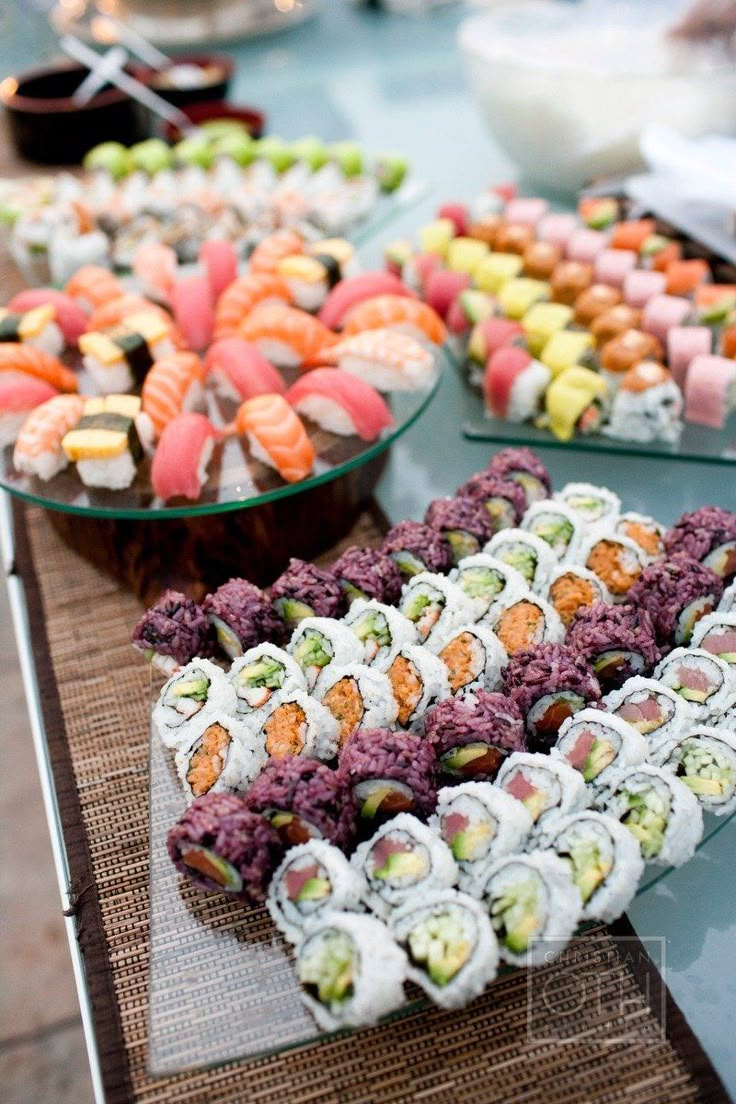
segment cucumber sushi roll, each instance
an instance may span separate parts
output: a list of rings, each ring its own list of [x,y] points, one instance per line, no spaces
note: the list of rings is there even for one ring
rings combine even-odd
[[[436,800],[437,758],[432,744],[415,734],[384,729],[361,729],[350,738],[341,753],[339,769],[340,779],[348,789],[354,799],[358,816],[364,826],[374,826],[400,813],[414,813],[427,817],[434,811]]]
[[[510,479],[503,479],[486,470],[477,473],[458,489],[457,494],[463,496],[469,496],[481,502],[491,517],[494,533],[506,528],[518,527],[526,509],[526,496],[520,484]]]
[[[544,846],[568,864],[572,879],[580,894],[582,905],[582,919],[597,919],[610,923],[620,917],[634,897],[644,866],[638,842],[625,827],[612,817],[590,810],[586,810],[575,814],[556,818],[553,828],[545,835]]]
[[[359,845],[350,860],[354,870],[364,881],[364,901],[375,914],[386,919],[394,909],[428,893],[453,886],[457,882],[458,870],[449,848],[428,826],[410,814],[402,813],[384,825],[368,840]]]
[[[486,617],[491,609],[511,595],[517,596],[527,591],[527,582],[520,573],[501,560],[485,553],[464,557],[450,575],[450,579],[473,601],[478,602],[483,611],[482,616]]]
[[[378,669],[361,664],[351,664],[341,668],[332,663],[319,678],[314,690],[314,695],[329,711],[339,726],[338,749],[343,747],[347,741],[359,727],[376,728],[393,726],[397,720],[398,706],[393,694],[391,680]]]
[[[406,953],[408,960],[407,977],[425,991],[434,1004],[447,1009],[460,1008],[482,993],[485,987],[496,975],[499,957],[497,940],[487,913],[481,905],[471,897],[451,889],[430,893],[422,900],[411,902],[396,910],[390,919],[389,928],[393,936]]]
[[[350,628],[364,647],[364,663],[375,666],[379,670],[387,670],[400,649],[406,644],[414,644],[417,639],[417,632],[411,621],[393,607],[374,600],[367,601],[359,599],[353,603],[344,619],[344,624]]]
[[[583,535],[584,525],[579,516],[565,503],[552,500],[535,503],[526,511],[521,523],[521,528],[544,541],[553,552],[557,560],[566,562],[575,561]]]
[[[362,662],[364,654],[364,647],[351,629],[341,623],[330,618],[318,617],[309,617],[303,619],[295,630],[288,645],[287,649],[304,674],[308,689],[312,689],[321,673],[334,663],[339,666]]]
[[[601,811],[619,820],[638,840],[644,860],[660,865],[680,866],[692,857],[703,832],[702,812],[694,793],[672,773],[660,767],[648,763],[618,771],[608,790],[601,794],[597,804]]]
[[[736,808],[736,737],[733,732],[706,726],[700,725],[692,728],[688,734],[676,741],[662,745],[653,757],[655,764],[671,772],[695,795],[703,810],[719,816],[730,815]]]
[[[458,626],[432,643],[432,649],[446,667],[451,691],[454,695],[481,688],[491,690],[500,687],[502,669],[508,661],[507,655],[498,638],[492,630],[480,623]]]
[[[248,715],[265,708],[273,695],[279,691],[306,690],[306,680],[300,667],[286,651],[272,644],[265,643],[251,649],[233,663],[229,675],[230,684],[236,696],[236,711],[240,714]]]
[[[583,544],[579,558],[583,566],[592,571],[601,579],[610,593],[614,603],[622,603],[627,601],[629,591],[639,579],[644,569],[646,562],[645,554],[638,544],[614,530],[614,528],[596,530],[596,535]]]
[[[522,752],[515,752],[504,762],[494,784],[501,790],[521,803],[530,815],[534,824],[538,825],[543,816],[554,809],[564,813],[576,812],[588,805],[588,794],[581,774],[562,760],[546,754]]]
[[[410,731],[424,731],[425,715],[434,705],[451,695],[447,669],[444,663],[427,649],[415,644],[405,644],[398,650],[386,672],[392,687],[392,692],[397,705],[397,721],[399,726]]]
[[[500,693],[481,689],[441,702],[428,712],[425,722],[425,738],[435,749],[441,771],[449,782],[462,780],[493,781],[506,757],[513,752],[526,750],[526,740],[521,713],[515,703]]]
[[[132,644],[152,665],[169,676],[200,654],[209,653],[213,643],[210,622],[199,605],[182,593],[168,589],[143,615],[136,625],[132,635]]]
[[[339,849],[322,840],[312,840],[290,849],[272,877],[267,898],[268,910],[275,924],[291,943],[297,943],[302,936],[306,924],[321,918],[327,912],[333,910],[362,912],[363,881]]]
[[[634,766],[646,761],[649,749],[646,739],[638,730],[615,714],[608,714],[597,708],[586,708],[564,722],[560,730],[556,745],[551,750],[552,757],[559,757],[571,767],[580,772],[585,782],[598,786],[607,784],[617,769]]]
[[[220,668],[207,659],[195,659],[177,671],[163,687],[153,713],[154,725],[164,745],[177,750],[190,744],[189,734],[190,722],[201,714],[221,711],[227,714],[235,714],[235,692]]]
[[[705,564],[726,581],[730,581],[736,573],[736,514],[716,506],[704,506],[693,512],[684,514],[665,535],[665,547],[668,557],[681,553]]]
[[[566,644],[589,663],[604,690],[611,690],[621,686],[629,677],[649,675],[660,656],[653,623],[646,609],[632,604],[615,606],[599,602],[577,614],[568,629]]]
[[[701,723],[723,715],[736,704],[736,679],[729,664],[717,656],[702,649],[677,648],[664,659],[655,670],[653,677],[679,694],[689,703],[695,718]]]
[[[503,672],[504,689],[518,707],[524,720],[531,748],[548,752],[555,742],[562,723],[587,705],[600,699],[600,686],[591,668],[584,658],[565,644],[545,643],[514,654]]]
[[[689,729],[695,721],[694,713],[689,703],[671,688],[654,679],[635,677],[630,679],[619,689],[609,694],[601,701],[607,712],[619,717],[631,725],[646,738],[651,751],[667,740],[675,738]]]
[[[552,489],[551,479],[548,471],[533,451],[524,447],[502,449],[493,457],[487,469],[491,474],[518,482],[524,490],[528,506],[535,502],[549,497]]]
[[[481,501],[467,495],[450,498],[440,498],[432,501],[426,511],[424,521],[429,527],[442,534],[451,548],[453,563],[457,564],[463,557],[480,552],[484,545],[491,537],[494,531],[494,524],[491,516]]]
[[[344,604],[344,595],[339,583],[330,572],[299,559],[292,558],[287,568],[275,582],[270,590],[271,601],[277,613],[284,621],[288,629],[293,630],[305,617],[340,617]]]
[[[557,612],[548,602],[529,591],[520,595],[510,596],[490,609],[486,619],[509,656],[545,643],[559,643],[565,638],[564,626]]]
[[[630,590],[629,601],[647,611],[651,617],[660,646],[664,651],[673,646],[690,644],[697,621],[717,608],[724,588],[721,579],[708,567],[681,554],[675,558],[651,564],[646,567],[636,585]]]
[[[514,854],[499,859],[487,870],[481,893],[497,938],[501,957],[510,964],[520,966],[534,966],[548,963],[552,954],[559,955],[572,937],[579,921],[581,910],[580,895],[570,876],[568,864],[550,852],[536,852],[532,854]]]
[[[600,601],[609,605],[611,598],[605,584],[590,570],[575,564],[560,564],[553,572],[543,596],[556,611],[567,630],[578,612],[589,608]]]
[[[384,924],[372,917],[334,911],[311,922],[297,948],[296,973],[303,990],[302,999],[320,1027],[327,1031],[372,1024],[402,1005],[404,1001],[403,983],[406,975],[406,956],[393,940]]]
[[[387,554],[379,549],[351,547],[344,552],[332,566],[332,573],[342,588],[349,605],[357,599],[372,600],[391,605],[399,600],[402,584],[401,574],[395,561]]]
[[[544,590],[553,571],[558,563],[557,557],[547,542],[534,534],[520,528],[503,530],[496,534],[483,549],[484,552],[500,560],[520,573],[529,587],[539,594]]]
[[[245,800],[248,808],[266,818],[287,847],[305,843],[312,839],[324,839],[345,851],[353,837],[355,825],[355,808],[348,788],[335,770],[314,759],[292,756],[281,759],[269,759],[247,792]]]
[[[427,525],[407,520],[398,523],[389,530],[382,545],[382,551],[391,556],[397,564],[402,575],[406,579],[421,572],[446,573],[452,564],[452,555],[449,544],[441,534]]]
[[[231,660],[238,658],[251,648],[267,640],[280,644],[286,635],[283,621],[272,607],[265,593],[256,586],[244,579],[231,579],[205,598],[203,608],[214,629],[219,645]]]
[[[329,710],[316,699],[302,690],[281,690],[274,694],[264,708],[243,718],[243,723],[265,749],[265,754],[272,758],[301,755],[328,761],[336,756],[339,743],[340,725]]]
[[[554,495],[555,500],[562,503],[572,510],[586,527],[615,526],[620,514],[621,500],[614,492],[605,487],[601,487],[586,483],[570,482]]]
[[[521,803],[502,790],[488,782],[464,782],[459,785],[442,788],[438,793],[436,815],[429,821],[431,825],[449,847],[458,866],[460,890],[478,897],[479,875],[489,863],[506,854],[521,850],[532,828],[531,815]]]
[[[263,743],[239,720],[218,710],[198,714],[188,725],[188,745],[179,749],[176,755],[176,767],[185,793],[189,801],[209,793],[243,793],[259,772],[266,758]]]
[[[424,644],[437,639],[460,624],[476,621],[481,605],[470,598],[454,583],[439,574],[423,572],[414,576],[405,584],[398,610],[415,625],[419,644]]]
[[[634,512],[624,512],[617,520],[614,527],[616,532],[626,536],[640,546],[648,560],[652,562],[663,557],[665,552],[664,541],[665,527],[652,517]]]
[[[692,638],[692,645],[719,657],[731,666],[736,665],[736,613],[719,613],[705,615],[695,627]]]

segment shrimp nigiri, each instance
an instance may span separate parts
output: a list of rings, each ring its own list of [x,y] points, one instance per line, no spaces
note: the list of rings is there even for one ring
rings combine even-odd
[[[286,482],[297,482],[307,477],[312,470],[315,458],[314,448],[299,417],[283,396],[272,394],[257,396],[244,402],[239,409],[235,422],[237,432],[247,437],[251,453],[255,458],[276,469]]]
[[[96,265],[83,265],[66,284],[65,292],[82,306],[88,312],[106,302],[123,294],[123,288],[117,277],[107,269]]]
[[[328,348],[337,341],[337,337],[312,315],[298,309],[282,305],[263,305],[251,313],[239,327],[239,336],[256,345],[261,353],[272,363],[278,367],[296,367],[303,364],[320,351]]]
[[[76,392],[78,388],[76,375],[62,364],[57,358],[27,344],[10,342],[0,344],[0,373],[4,372],[21,373],[32,376],[47,383],[59,391]]]
[[[254,274],[275,274],[280,261],[286,257],[303,251],[303,241],[298,234],[290,230],[280,230],[266,237],[256,246],[249,260],[249,273]]]
[[[214,329],[215,338],[228,337],[236,334],[239,326],[255,307],[260,304],[282,302],[289,305],[292,301],[291,293],[285,281],[277,276],[266,274],[248,274],[237,278],[221,295],[216,304]]]
[[[184,411],[189,411],[201,405],[204,368],[198,355],[190,352],[177,352],[156,361],[145,376],[142,392],[142,409],[150,417],[156,437],[160,436],[167,424]]]
[[[343,329],[345,336],[382,328],[389,328],[438,345],[443,344],[447,336],[446,326],[435,310],[419,300],[393,295],[383,295],[366,300],[351,311]]]
[[[13,462],[15,469],[47,481],[67,466],[68,461],[61,444],[66,434],[76,426],[82,416],[86,399],[77,395],[60,395],[50,399],[34,409],[23,424],[15,444]]]
[[[337,343],[322,349],[311,359],[310,364],[333,364],[370,384],[380,391],[415,390],[428,386],[433,380],[435,373],[434,357],[426,347],[408,335],[389,329],[377,329],[364,331],[344,338]]]

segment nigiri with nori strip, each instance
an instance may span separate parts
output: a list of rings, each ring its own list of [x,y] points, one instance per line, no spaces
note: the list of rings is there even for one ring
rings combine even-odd
[[[216,431],[207,417],[198,413],[181,413],[168,422],[162,434],[155,452],[151,468],[151,482],[155,495],[164,501],[177,497],[184,497],[193,501],[198,499],[207,477],[207,469],[216,440]]]
[[[142,383],[154,362],[173,353],[174,349],[170,334],[171,325],[157,311],[143,311],[127,317],[115,329],[105,333],[84,333],[79,340],[79,347],[83,357],[84,364],[100,393],[105,394],[128,391],[138,384]]]
[[[53,288],[28,288],[15,295],[6,306],[9,311],[22,313],[47,304],[52,305],[55,309],[55,320],[63,335],[65,342],[69,345],[75,345],[79,337],[87,329],[87,316],[77,302],[68,295]]]
[[[59,393],[48,384],[29,376],[12,377],[7,375],[0,377],[0,449],[15,441],[30,412]]]
[[[120,489],[128,487],[135,477],[140,462],[153,437],[152,425],[147,415],[141,411],[141,399],[128,395],[109,395],[103,398],[87,400],[79,423],[63,437],[62,446],[68,460],[76,463],[79,476],[87,486]]]
[[[58,356],[63,352],[65,344],[64,338],[56,321],[56,307],[47,303],[22,312],[13,312],[6,308],[0,308],[0,342],[11,342],[25,344],[43,351],[53,356]]]
[[[366,441],[375,441],[384,430],[393,425],[393,417],[389,408],[378,392],[368,383],[339,369],[319,368],[309,372],[296,381],[286,393],[286,399],[299,413],[317,423],[321,428],[337,434],[346,436],[356,434]]]
[[[311,473],[315,459],[314,448],[299,417],[283,396],[274,394],[256,396],[244,402],[239,409],[235,423],[237,432],[247,437],[251,453],[257,459],[275,469],[286,482],[296,482],[305,478]]]

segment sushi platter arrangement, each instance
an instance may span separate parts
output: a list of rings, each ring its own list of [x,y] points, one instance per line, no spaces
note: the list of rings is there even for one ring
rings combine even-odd
[[[235,578],[198,603],[171,590],[144,614],[133,633],[134,646],[167,677],[152,710],[153,740],[165,749],[167,774],[181,790],[166,846],[185,897],[240,902],[245,913],[265,906],[289,946],[303,1004],[323,1031],[369,1024],[406,1005],[408,981],[443,1009],[460,1007],[482,992],[500,968],[538,965],[562,949],[585,920],[612,921],[624,911],[649,871],[687,863],[704,835],[704,814],[730,818],[736,807],[736,514],[708,505],[683,516],[668,530],[652,518],[626,511],[609,489],[575,482],[553,494],[549,473],[535,454],[524,448],[501,450],[452,497],[432,501],[422,522],[402,521],[389,530],[380,549],[348,547],[328,570],[295,559],[267,591]],[[237,971],[237,945],[226,969]]]

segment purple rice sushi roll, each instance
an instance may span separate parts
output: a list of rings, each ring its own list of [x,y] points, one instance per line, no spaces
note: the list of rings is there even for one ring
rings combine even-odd
[[[512,480],[521,486],[525,494],[527,507],[535,502],[550,497],[552,489],[551,476],[536,454],[526,447],[503,449],[494,455],[487,468],[488,472],[505,480]]]
[[[355,808],[349,790],[336,771],[314,759],[292,756],[267,761],[261,772],[246,793],[245,804],[250,811],[264,816],[286,847],[305,843],[312,839],[324,839],[345,851],[351,841],[354,832]]]
[[[544,643],[516,653],[502,673],[505,690],[518,706],[524,718],[531,751],[548,752],[557,740],[558,732],[563,722],[580,710],[600,699],[601,691],[597,678],[586,660],[564,644]]]
[[[629,591],[628,601],[649,612],[658,642],[664,653],[673,647],[689,644],[697,621],[717,608],[723,591],[723,581],[712,569],[695,559],[679,553],[673,558],[655,563],[645,568],[638,581]]]
[[[297,558],[291,558],[288,566],[270,588],[271,602],[278,615],[283,619],[289,629],[293,630],[305,617],[340,617],[344,607],[344,594],[338,582],[330,572]]]
[[[353,547],[347,548],[331,567],[332,574],[342,589],[349,603],[360,598],[367,600],[373,599],[384,604],[393,605],[399,600],[402,584],[401,574],[397,565],[391,557],[381,550],[368,548]]]
[[[406,519],[389,529],[382,546],[382,551],[390,556],[396,563],[403,577],[408,578],[425,571],[442,574],[446,573],[452,565],[452,554],[449,544],[442,535],[427,525]]]
[[[415,734],[380,728],[359,730],[348,741],[341,754],[338,773],[355,800],[359,817],[371,832],[378,824],[401,813],[411,813],[425,818],[433,812],[436,804],[437,760],[432,743]]]
[[[494,524],[489,513],[481,502],[466,495],[453,498],[439,498],[431,502],[426,512],[424,520],[427,525],[443,535],[450,545],[454,565],[466,556],[478,553],[494,533]]]
[[[604,602],[598,602],[577,612],[568,630],[565,644],[589,662],[604,691],[619,687],[630,677],[649,674],[660,658],[651,617],[645,608],[633,605],[612,606]]]
[[[211,624],[200,606],[182,593],[168,589],[150,609],[146,611],[137,624],[132,635],[132,644],[151,662],[169,676],[193,659],[211,654],[213,645]]]
[[[265,641],[280,644],[285,640],[287,633],[283,620],[273,608],[267,596],[260,588],[243,579],[231,579],[205,598],[203,608],[214,628],[219,645],[232,660],[238,658],[251,648]]]
[[[736,514],[716,506],[705,506],[693,512],[685,513],[665,535],[664,542],[667,555],[671,557],[681,553],[703,563],[725,580],[731,580],[736,574]]]
[[[425,723],[425,737],[434,747],[442,773],[446,782],[475,781],[493,781],[506,756],[515,751],[525,751],[527,746],[522,714],[517,705],[508,697],[500,693],[480,689],[457,698],[447,699],[437,704],[427,713]]]
[[[490,515],[492,520],[494,533],[506,528],[518,527],[527,508],[525,492],[520,484],[510,479],[505,479],[488,471],[475,473],[456,493],[460,496],[469,496],[481,502]]]
[[[264,818],[248,810],[242,798],[231,794],[213,793],[197,798],[167,834],[168,853],[177,870],[198,889],[207,892],[226,892],[253,905],[264,901],[271,876],[283,857],[283,847],[277,834]]]

